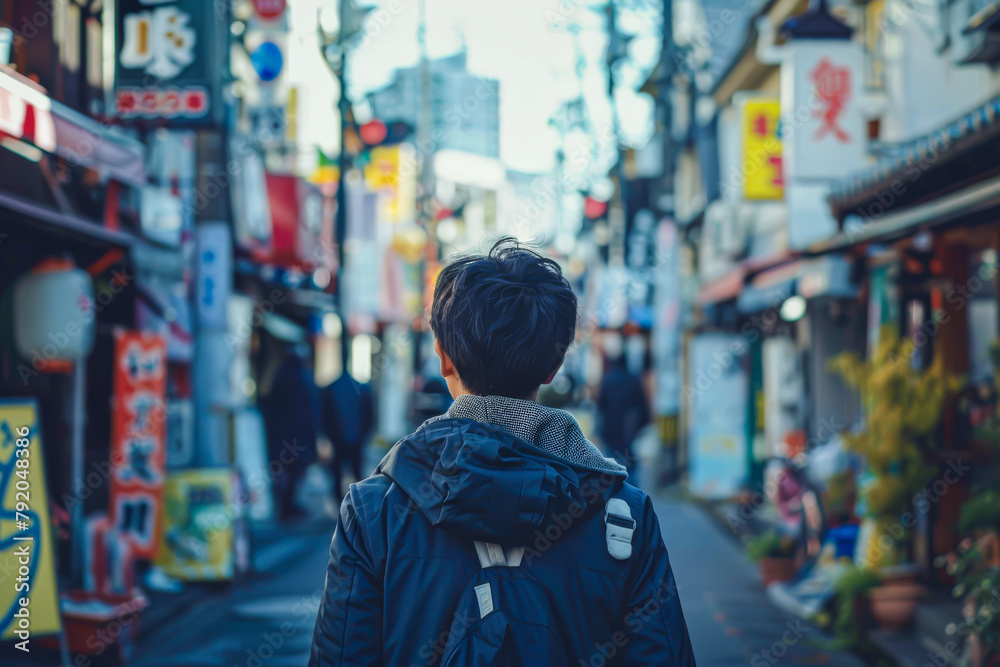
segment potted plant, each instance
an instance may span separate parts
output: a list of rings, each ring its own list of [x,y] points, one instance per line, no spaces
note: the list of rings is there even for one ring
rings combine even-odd
[[[963,620],[954,633],[967,640],[973,667],[983,667],[1000,663],[1000,614],[994,613],[998,602],[997,592],[1000,588],[1000,540],[995,532],[988,532],[975,539],[967,538],[962,541],[957,551],[947,556],[945,566],[948,573],[955,577],[957,582],[953,590],[954,597],[963,598]]]
[[[796,569],[794,559],[795,541],[791,536],[779,534],[777,530],[769,530],[749,540],[746,545],[747,554],[750,559],[759,563],[760,573],[764,585],[768,586],[776,582],[784,582],[793,579],[796,574]]]
[[[860,649],[867,643],[863,632],[871,615],[868,593],[881,584],[881,579],[874,571],[862,568],[850,568],[838,578],[833,587],[836,602],[835,606],[836,614],[833,624],[833,631],[835,635],[834,648]]]
[[[997,612],[1000,596],[997,592],[1000,588],[1000,406],[998,411],[975,429],[974,437],[986,450],[983,463],[976,466],[976,477],[970,496],[962,506],[959,524],[959,534],[964,536],[956,551],[944,557],[938,562],[955,581],[953,596],[963,599],[963,621],[954,634],[966,638],[973,667],[1000,664],[1000,616]],[[994,369],[1000,371],[1000,343],[994,343],[991,349]],[[995,393],[1000,394],[1000,372],[994,376]]]
[[[870,591],[872,613],[883,629],[896,630],[912,621],[922,589],[916,581],[917,571],[911,560],[912,538],[911,530],[915,522],[913,498],[933,480],[938,468],[932,463],[937,430],[948,393],[957,383],[945,373],[940,356],[925,370],[915,370],[910,362],[916,347],[911,341],[900,339],[892,327],[883,327],[877,348],[871,359],[864,361],[850,352],[831,359],[830,368],[841,375],[847,384],[859,392],[866,414],[863,428],[857,432],[844,434],[845,447],[864,457],[870,479],[862,494],[867,521],[875,529],[868,542],[864,565],[880,574],[881,584]]]

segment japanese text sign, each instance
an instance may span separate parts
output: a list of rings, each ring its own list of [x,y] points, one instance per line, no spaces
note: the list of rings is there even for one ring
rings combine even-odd
[[[780,103],[777,99],[759,98],[751,98],[743,101],[741,119],[741,165],[744,176],[744,198],[756,200],[779,200],[783,198],[784,190],[782,155],[782,146],[778,130],[780,115]]]
[[[157,552],[165,465],[166,405],[166,342],[161,336],[141,332],[118,330],[115,335],[115,348],[113,377],[112,432],[111,462],[112,466],[111,494],[109,515],[114,525],[133,540],[133,553],[140,558],[152,558]]]
[[[224,22],[214,15],[218,3],[195,0],[119,0],[116,11],[114,112],[118,117],[140,119],[171,119],[177,121],[203,121],[208,119],[217,70],[222,59],[218,50],[216,26]]]
[[[784,174],[786,185],[793,180],[839,178],[864,166],[867,137],[862,111],[863,97],[862,91],[863,73],[860,45],[852,41],[816,40],[801,39],[790,42],[785,48],[789,50],[782,64],[781,78],[782,138],[784,153]]]

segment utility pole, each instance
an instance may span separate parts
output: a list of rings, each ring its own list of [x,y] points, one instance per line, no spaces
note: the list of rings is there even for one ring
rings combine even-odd
[[[420,57],[419,76],[419,90],[420,106],[416,131],[420,166],[421,204],[421,222],[429,235],[434,233],[433,225],[434,221],[430,206],[434,183],[433,174],[433,162],[436,149],[433,131],[432,84],[427,39],[426,0],[418,0],[418,40]],[[430,243],[434,244],[435,238],[429,236]]]
[[[671,89],[676,68],[675,53],[675,45],[673,39],[673,0],[663,0],[662,15],[663,19],[661,53],[660,59],[662,71],[657,84],[657,92],[656,107],[660,109],[663,137],[663,192],[672,195],[674,190],[673,186],[675,151],[674,142],[672,134],[672,121],[673,109],[669,94]]]
[[[614,65],[622,58],[619,54],[620,40],[616,30],[615,7],[613,0],[609,0],[607,7],[608,21],[608,34],[609,38],[607,59],[608,75],[608,93],[611,110],[612,126],[617,158],[614,171],[617,182],[617,206],[613,199],[608,209],[608,223],[610,231],[610,239],[608,265],[621,266],[625,265],[625,236],[628,217],[626,183],[624,169],[625,154],[621,147],[620,136],[620,122],[615,101]]]
[[[338,159],[337,205],[334,234],[337,247],[337,306],[342,322],[340,344],[343,374],[348,372],[350,355],[349,335],[345,312],[344,277],[345,254],[344,249],[347,233],[347,207],[346,174],[350,165],[347,155],[347,133],[350,110],[347,88],[348,83],[347,70],[348,52],[346,40],[348,21],[348,3],[352,0],[339,0],[338,4],[340,28],[338,38],[340,57],[339,77],[340,93],[338,101],[338,107],[340,123],[340,148]]]
[[[351,166],[347,153],[347,142],[350,112],[350,104],[347,92],[348,81],[347,72],[348,40],[354,36],[350,0],[338,0],[338,28],[336,35],[323,29],[322,9],[317,23],[324,59],[337,81],[340,89],[337,105],[340,126],[339,131],[340,148],[337,161],[338,171],[336,198],[336,211],[333,234],[337,249],[336,296],[337,309],[342,321],[340,345],[343,372],[348,372],[350,349],[347,324],[345,315],[344,280],[345,253],[344,249],[347,233],[347,208],[346,175]]]

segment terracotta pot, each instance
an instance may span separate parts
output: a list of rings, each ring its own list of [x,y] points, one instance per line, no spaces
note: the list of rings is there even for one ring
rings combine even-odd
[[[777,582],[784,582],[792,580],[795,576],[797,572],[794,559],[787,557],[765,557],[760,560],[759,564],[761,577],[765,587]]]
[[[904,629],[913,619],[915,615],[917,602],[924,592],[923,587],[918,584],[909,582],[887,582],[869,592],[872,615],[882,629],[895,632]]]
[[[911,564],[903,564],[894,566],[881,568],[879,571],[879,576],[884,586],[908,584],[918,584],[920,571],[918,566]]]

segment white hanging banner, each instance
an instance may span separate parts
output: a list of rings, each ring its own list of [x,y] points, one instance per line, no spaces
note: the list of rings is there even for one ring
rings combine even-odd
[[[863,71],[861,47],[855,41],[797,39],[786,44],[781,74],[781,138],[784,150],[784,175],[786,180],[823,179],[840,178],[864,166],[867,140],[862,108],[863,98]]]

